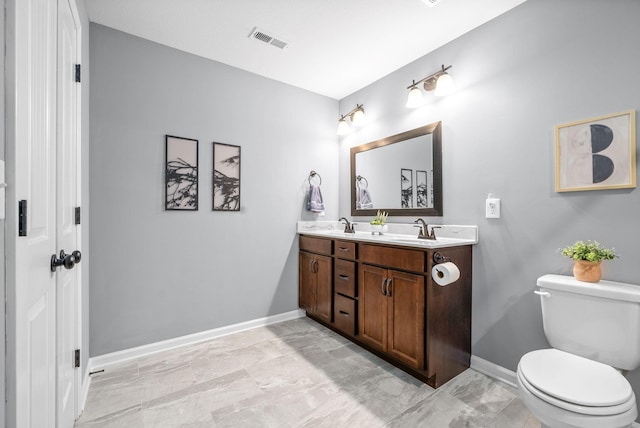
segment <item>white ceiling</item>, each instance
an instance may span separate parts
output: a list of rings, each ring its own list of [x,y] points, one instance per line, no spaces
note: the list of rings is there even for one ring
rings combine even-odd
[[[150,40],[336,99],[341,99],[516,6],[526,0],[442,0],[432,8],[419,0],[86,0],[91,21]],[[248,37],[255,26],[290,44],[283,50]]]

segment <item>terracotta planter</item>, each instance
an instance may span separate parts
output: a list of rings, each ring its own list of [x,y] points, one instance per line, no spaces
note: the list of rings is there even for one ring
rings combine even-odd
[[[586,282],[590,282],[595,283],[600,281],[602,275],[601,272],[601,262],[595,262],[580,260],[574,261],[573,273],[575,278],[580,281]]]

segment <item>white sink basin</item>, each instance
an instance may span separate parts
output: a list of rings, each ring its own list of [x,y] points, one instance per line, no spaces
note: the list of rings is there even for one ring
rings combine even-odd
[[[354,236],[363,234],[367,234],[370,232],[357,231],[354,233],[347,233],[343,231],[345,230],[322,230],[316,232],[323,234],[335,235]]]
[[[401,243],[406,243],[410,244],[423,246],[428,247],[432,247],[446,245],[450,245],[461,244],[461,240],[452,238],[436,238],[435,240],[423,239],[416,237],[397,236],[395,237],[389,237],[390,241]]]

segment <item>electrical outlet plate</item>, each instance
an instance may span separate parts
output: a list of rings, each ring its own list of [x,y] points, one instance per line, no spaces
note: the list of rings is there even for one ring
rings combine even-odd
[[[486,218],[500,218],[500,199],[496,198],[487,198],[486,203]]]

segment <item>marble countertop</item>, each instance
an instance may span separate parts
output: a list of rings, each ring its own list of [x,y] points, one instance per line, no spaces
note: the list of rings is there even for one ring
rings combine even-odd
[[[356,233],[344,233],[344,226],[341,221],[298,221],[297,226],[297,234],[361,241],[384,244],[390,244],[418,248],[440,248],[465,245],[472,245],[478,243],[478,226],[460,225],[428,225],[438,227],[435,232],[437,240],[418,239],[418,230],[415,224],[387,223],[388,231],[381,235],[372,232],[369,223],[355,224]]]

